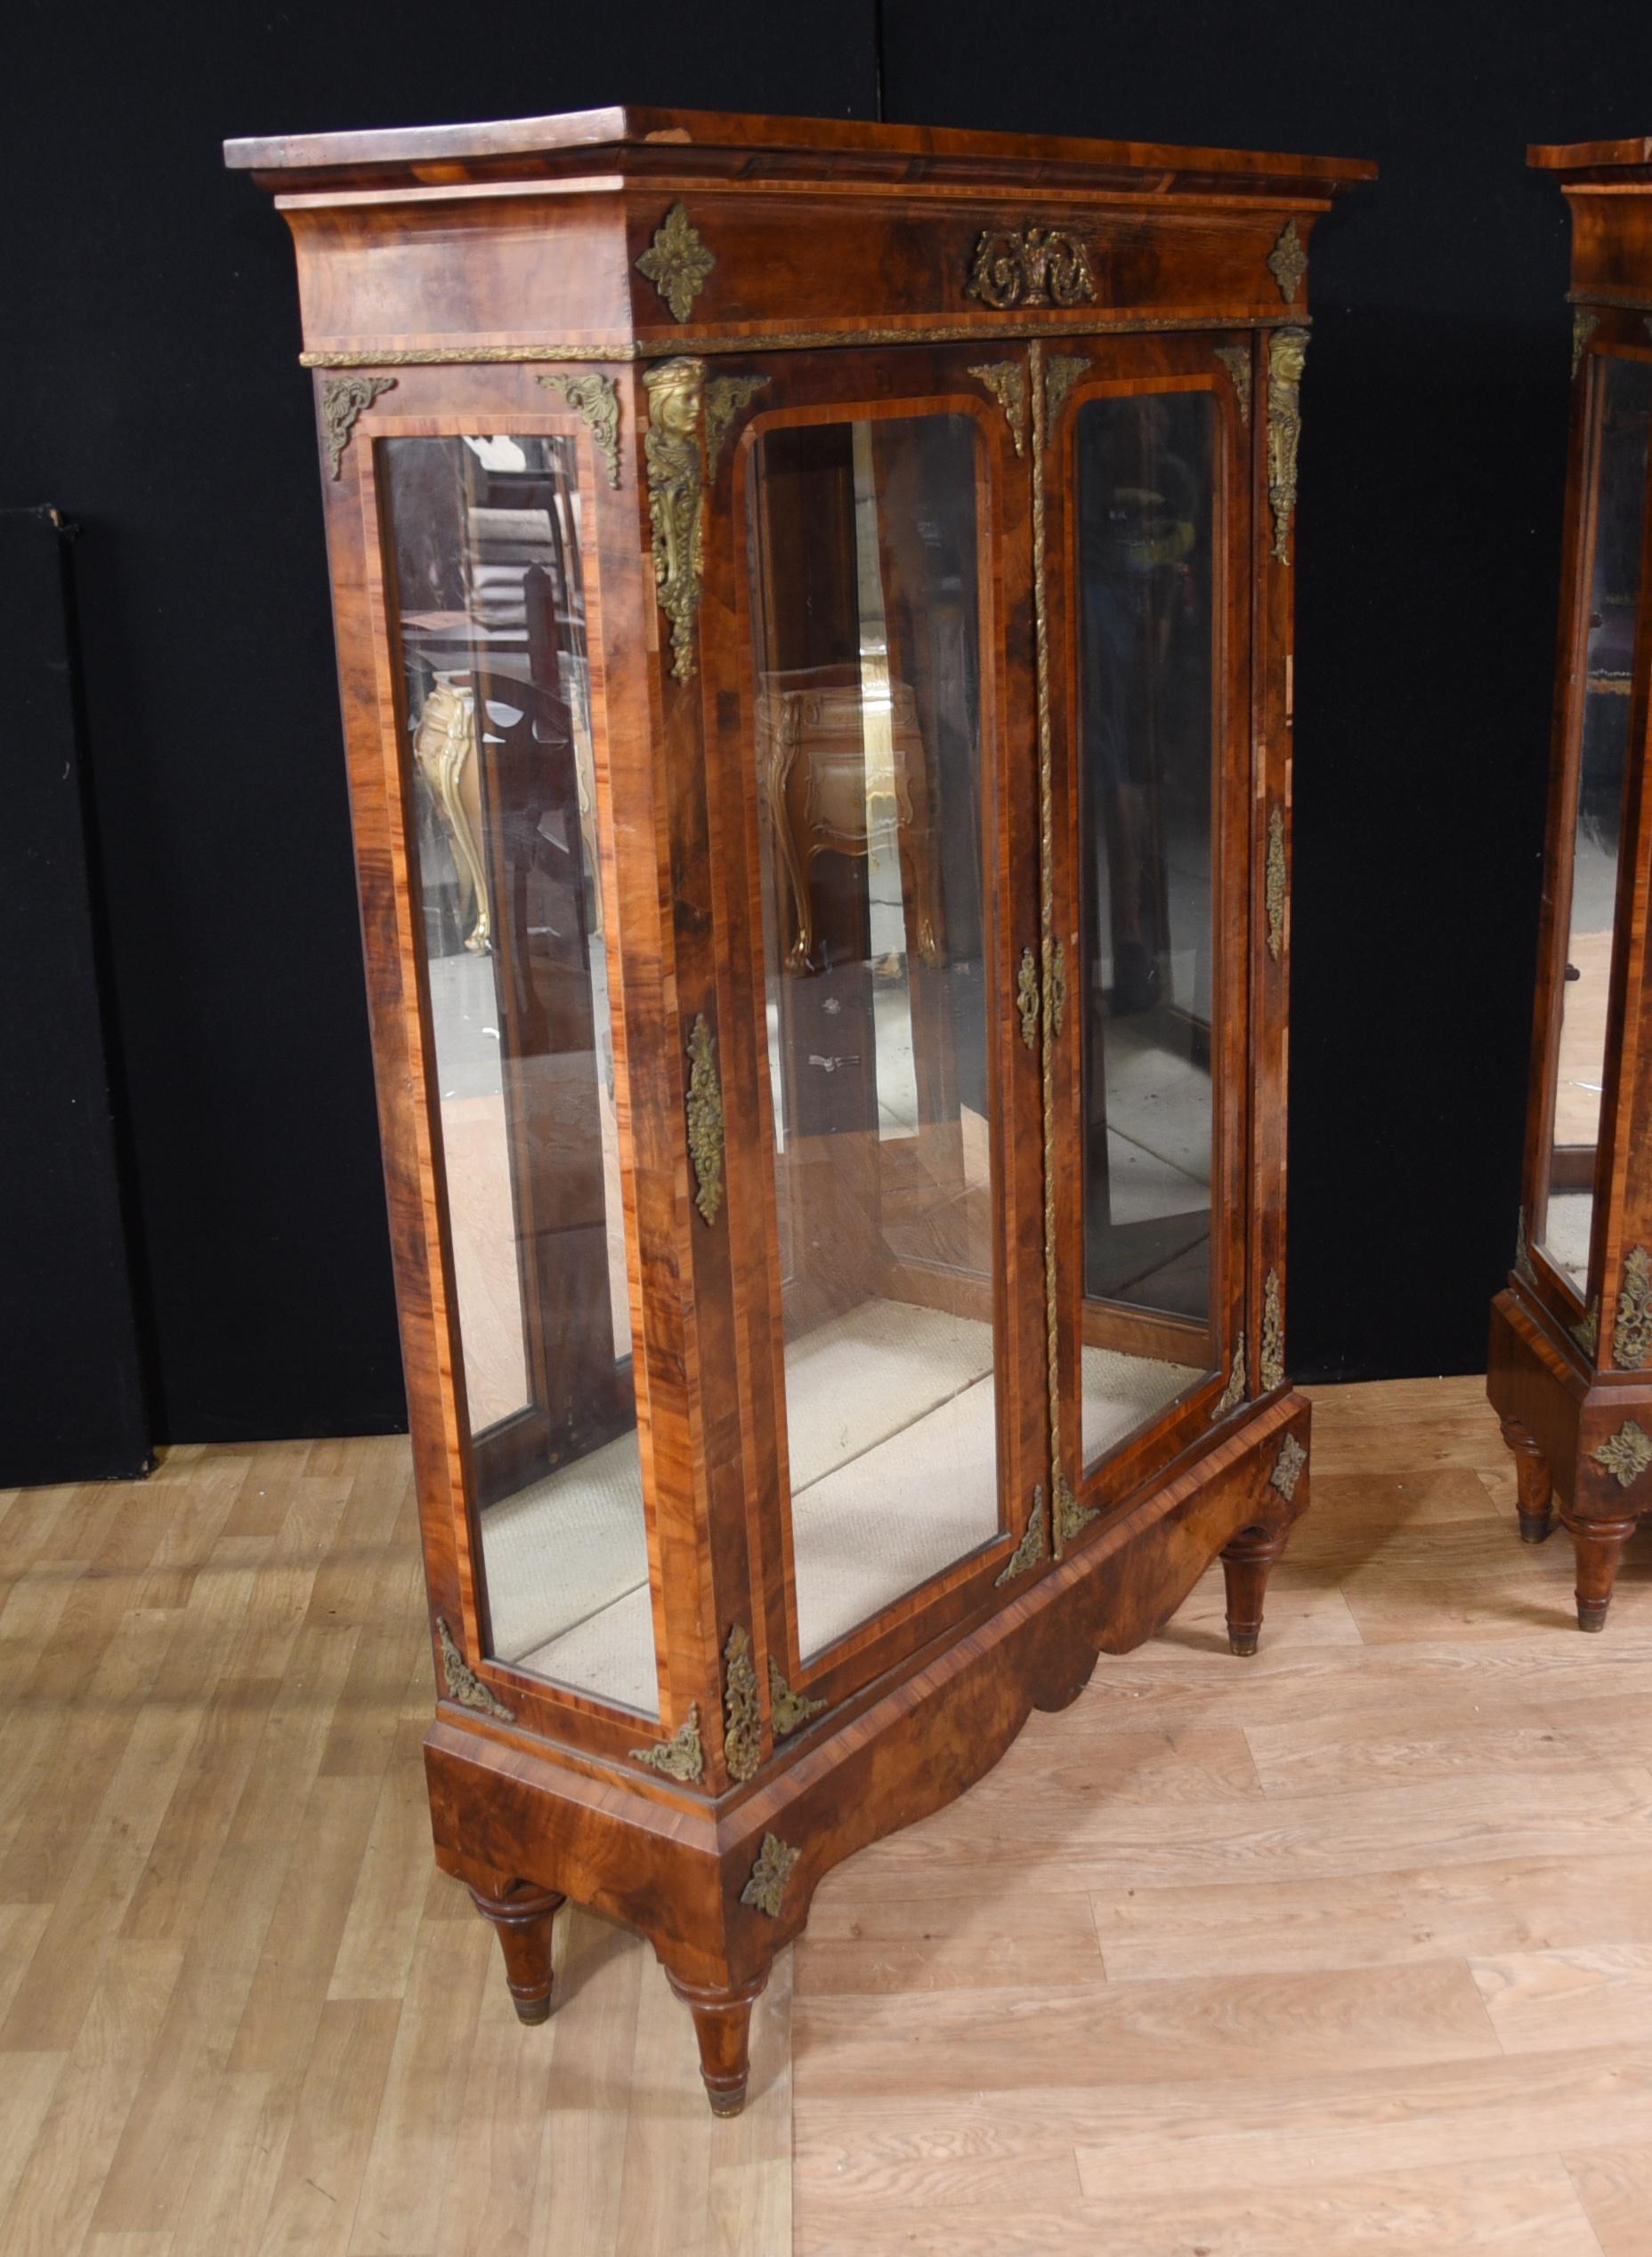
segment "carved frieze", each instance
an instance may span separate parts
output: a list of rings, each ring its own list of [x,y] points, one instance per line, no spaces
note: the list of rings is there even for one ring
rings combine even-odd
[[[1034,226],[1020,231],[988,231],[980,237],[965,294],[996,311],[1049,305],[1069,307],[1097,301],[1097,293],[1089,252],[1082,238],[1062,229]]]

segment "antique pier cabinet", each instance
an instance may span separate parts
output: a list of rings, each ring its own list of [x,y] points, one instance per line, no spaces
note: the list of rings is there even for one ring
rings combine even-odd
[[[1648,984],[1648,872],[1652,861],[1652,793],[1648,792],[1648,674],[1652,669],[1652,576],[1647,565],[1648,431],[1652,426],[1652,141],[1535,148],[1530,162],[1557,176],[1572,212],[1573,390],[1551,769],[1521,1215],[1513,1274],[1493,1306],[1488,1391],[1517,1461],[1520,1535],[1534,1543],[1549,1535],[1555,1499],[1575,1548],[1577,1621],[1583,1630],[1604,1628],[1618,1561],[1640,1517],[1652,1512],[1652,995]]]
[[[624,109],[505,124],[231,144],[230,159],[274,190],[294,233],[317,413],[384,1139],[440,1702],[426,1754],[437,1855],[497,1926],[523,2017],[549,2010],[552,1915],[565,1895],[643,1930],[694,2016],[712,2107],[741,2106],[749,2006],[833,1863],[952,1798],[996,1761],[1032,1709],[1070,1703],[1097,1662],[1148,1637],[1220,1554],[1235,1652],[1255,1650],[1267,1574],[1307,1500],[1307,1408],[1284,1374],[1284,1150],[1294,523],[1309,231],[1356,164],[846,124]]]

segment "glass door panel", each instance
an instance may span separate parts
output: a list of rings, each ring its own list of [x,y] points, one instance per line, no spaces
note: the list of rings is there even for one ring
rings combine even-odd
[[[491,1654],[527,1671],[648,1715],[658,1714],[657,1675],[632,1358],[631,1305],[621,1174],[622,1102],[611,1009],[612,904],[605,900],[587,666],[577,449],[563,437],[495,434],[381,440],[375,451],[414,808],[414,851],[455,1292]]]
[[[1217,700],[1217,404],[1209,389],[1108,394],[1081,401],[1076,416],[1079,888],[1081,953],[1082,1293],[1081,1387],[1082,1462],[1089,1468],[1199,1380],[1211,1366],[1211,1191],[1215,1143],[1213,936]]]
[[[1581,1299],[1586,1298],[1593,1221],[1595,1167],[1607,1058],[1607,1021],[1637,620],[1640,598],[1648,425],[1652,414],[1652,363],[1602,356],[1598,362],[1594,453],[1586,506],[1584,582],[1589,589],[1569,889],[1571,903],[1557,1015],[1551,1043],[1551,1128],[1545,1209],[1535,1235]]]
[[[765,424],[754,439],[749,477],[764,964],[782,1321],[786,1450],[799,1646],[806,1661],[1000,1533],[995,1188],[988,980],[990,946],[981,732],[976,422],[958,413]]]

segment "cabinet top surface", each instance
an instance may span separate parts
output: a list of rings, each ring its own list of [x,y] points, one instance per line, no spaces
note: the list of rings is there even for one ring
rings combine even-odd
[[[842,171],[889,181],[1020,174],[1031,181],[1098,175],[1129,176],[1130,186],[1168,189],[1191,179],[1220,183],[1227,194],[1287,190],[1324,192],[1375,176],[1375,166],[1358,160],[873,123],[628,107],[614,107],[515,120],[230,140],[223,146],[228,166],[271,175],[409,173],[424,179],[433,166],[493,178],[589,169],[600,160],[626,171],[701,171],[730,180],[760,180],[778,173]]]
[[[1652,138],[1636,138],[1562,144],[1529,146],[1526,159],[1530,167],[1559,173],[1640,172],[1652,179]]]

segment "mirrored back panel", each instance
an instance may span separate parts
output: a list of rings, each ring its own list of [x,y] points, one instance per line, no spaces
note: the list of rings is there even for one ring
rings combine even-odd
[[[658,1714],[657,1671],[633,1371],[632,1308],[621,1169],[625,1112],[610,991],[617,940],[606,891],[589,697],[577,450],[570,439],[498,434],[385,439],[376,449],[394,650],[415,808],[415,890],[427,988],[449,1231],[491,1654],[527,1671],[647,1715]]]
[[[1594,1177],[1607,1063],[1607,1020],[1645,526],[1648,425],[1652,422],[1652,363],[1601,355],[1597,363],[1592,453],[1584,499],[1583,582],[1589,591],[1581,654],[1584,678],[1577,711],[1576,787],[1570,860],[1570,910],[1557,1018],[1550,1039],[1550,1152],[1543,1211],[1534,1218],[1534,1236],[1582,1298],[1586,1298],[1594,1219]]]
[[[806,1660],[1000,1532],[994,1290],[998,1266],[992,1114],[981,728],[976,424],[962,414],[923,414],[768,425],[757,435],[749,475],[765,990],[782,1321],[786,1451],[799,1649]]]
[[[1202,1379],[1211,1366],[1211,1187],[1215,1145],[1213,929],[1218,658],[1217,402],[1203,389],[1106,394],[1081,403],[1073,433],[1077,483],[1081,966],[1082,1065],[1082,1453],[1089,1468]]]

